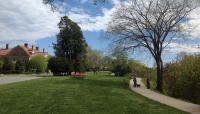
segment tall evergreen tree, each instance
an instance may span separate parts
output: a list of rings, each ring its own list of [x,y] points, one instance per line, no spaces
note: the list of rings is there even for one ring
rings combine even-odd
[[[64,57],[68,59],[74,67],[74,71],[76,72],[81,71],[85,63],[86,55],[86,50],[87,44],[84,38],[80,27],[76,23],[71,20],[66,16],[65,16],[63,17],[62,17],[60,22],[58,25],[58,26],[60,30],[59,34],[57,36],[57,44],[54,44],[55,53],[56,57]]]

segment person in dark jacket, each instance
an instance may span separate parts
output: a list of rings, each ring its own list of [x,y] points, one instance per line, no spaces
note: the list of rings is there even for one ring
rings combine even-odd
[[[133,78],[134,86],[135,87],[137,87],[137,81],[136,77]]]
[[[147,85],[147,89],[150,89],[150,81],[148,77],[146,81]]]

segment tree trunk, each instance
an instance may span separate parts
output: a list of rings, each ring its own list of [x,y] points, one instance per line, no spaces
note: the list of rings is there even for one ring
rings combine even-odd
[[[163,63],[161,57],[162,56],[158,56],[156,59],[157,69],[157,85],[156,89],[160,92],[163,92]]]

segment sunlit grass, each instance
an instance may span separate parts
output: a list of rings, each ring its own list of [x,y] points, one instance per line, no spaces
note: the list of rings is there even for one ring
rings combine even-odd
[[[133,92],[129,89],[128,84],[128,77],[115,77],[111,76],[108,72],[102,72],[95,75],[92,73],[87,73],[87,77],[83,78],[57,77],[51,77],[43,78],[35,80],[28,81],[15,83],[6,85],[0,85],[0,114],[19,114],[17,113],[26,114],[53,114],[61,113],[68,114],[186,114],[183,112],[178,110],[161,104],[148,99]]]

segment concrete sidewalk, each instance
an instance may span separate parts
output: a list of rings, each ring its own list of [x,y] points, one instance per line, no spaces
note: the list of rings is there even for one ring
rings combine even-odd
[[[177,99],[157,93],[151,90],[145,88],[144,84],[141,82],[141,78],[137,78],[137,83],[141,84],[141,87],[139,88],[134,88],[133,85],[133,81],[131,78],[130,82],[130,86],[131,90],[135,91],[135,92],[140,94],[148,98],[166,105],[176,108],[180,110],[194,114],[200,114],[200,105],[195,104],[187,102]]]
[[[0,84],[6,84],[16,82],[29,80],[41,78],[42,77],[31,77],[17,76],[13,76],[5,77],[7,76],[3,77],[5,76],[1,77],[0,78]]]

